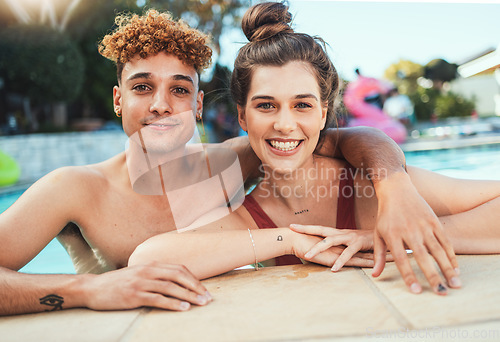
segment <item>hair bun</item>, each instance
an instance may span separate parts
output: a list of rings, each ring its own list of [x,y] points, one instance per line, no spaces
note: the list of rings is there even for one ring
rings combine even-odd
[[[246,12],[242,20],[242,29],[245,35],[250,42],[261,41],[272,37],[280,33],[289,32],[293,32],[293,30],[290,26],[292,16],[288,10],[288,6],[280,2],[265,2],[253,6]]]

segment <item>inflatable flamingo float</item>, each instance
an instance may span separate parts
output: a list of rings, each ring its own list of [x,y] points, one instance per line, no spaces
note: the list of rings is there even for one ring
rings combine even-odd
[[[378,94],[387,94],[392,86],[374,78],[364,77],[358,73],[358,79],[349,83],[346,88],[343,96],[344,104],[347,109],[354,117],[350,119],[348,126],[370,126],[380,129],[390,137],[397,143],[401,143],[405,141],[407,136],[407,131],[404,125],[398,121],[393,119],[385,113],[377,106],[366,102],[367,98],[372,97]]]

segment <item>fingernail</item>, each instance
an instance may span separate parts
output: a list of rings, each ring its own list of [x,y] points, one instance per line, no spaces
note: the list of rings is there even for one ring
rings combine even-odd
[[[296,224],[290,224],[290,227],[292,228],[296,228],[299,226]]]
[[[454,269],[457,275],[460,275],[460,269],[458,268],[456,268]]]
[[[422,289],[419,283],[413,283],[412,285],[411,283],[410,290],[411,292],[417,294],[421,293]]]
[[[313,255],[313,253],[312,252],[308,252],[303,256],[307,259],[310,259]]]
[[[180,310],[184,311],[189,309],[190,308],[190,304],[187,302],[181,302],[179,306]]]
[[[197,295],[197,300],[198,304],[202,305],[206,304],[208,300],[206,296],[205,295],[201,296],[203,295]]]
[[[443,294],[447,292],[447,288],[442,284],[440,283],[437,288],[437,292],[441,294]]]
[[[450,286],[453,287],[461,287],[462,284],[461,283],[460,279],[457,277],[452,277],[450,280]]]
[[[331,269],[334,273],[335,272],[339,270],[339,266],[336,264],[335,263]]]
[[[205,296],[210,302],[212,299],[213,299],[211,295],[208,291],[206,291]]]

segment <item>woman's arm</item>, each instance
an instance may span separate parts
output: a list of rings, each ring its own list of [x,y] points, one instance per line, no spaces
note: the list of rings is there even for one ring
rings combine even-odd
[[[445,176],[419,168],[411,167],[408,171],[414,184],[420,193],[440,218],[441,222],[445,229],[446,236],[451,240],[456,251],[461,254],[477,254],[500,253],[500,181],[474,180],[457,179]]]
[[[203,279],[230,271],[238,267],[264,261],[279,256],[292,253],[291,231],[285,228],[269,229],[236,230],[208,231],[192,231],[180,233],[174,232],[165,233],[152,237],[137,247],[129,259],[129,266],[146,264],[152,261],[160,261],[164,263],[172,263],[181,264],[188,268],[198,279]]]
[[[198,278],[202,279],[221,274],[242,266],[264,261],[276,257],[289,254],[302,258],[309,249],[323,239],[316,236],[296,233],[288,228],[258,229],[246,209],[241,207],[235,212],[217,221],[198,228],[180,232],[175,231],[154,236],[138,246],[129,259],[129,266],[147,264],[154,262],[183,264]],[[322,265],[331,266],[344,251],[344,247],[334,247],[308,260]],[[373,267],[373,253],[356,253],[349,261],[348,266]]]

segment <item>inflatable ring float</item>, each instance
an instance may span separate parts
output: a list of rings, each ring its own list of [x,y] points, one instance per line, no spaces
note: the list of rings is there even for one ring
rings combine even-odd
[[[14,184],[18,181],[20,174],[20,168],[17,162],[12,158],[6,154],[0,151],[0,187],[6,186]]]

